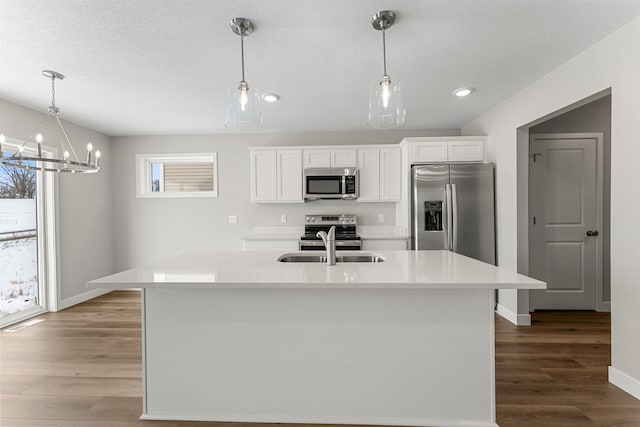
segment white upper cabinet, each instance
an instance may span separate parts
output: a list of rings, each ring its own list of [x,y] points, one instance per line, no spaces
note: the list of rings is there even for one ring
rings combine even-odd
[[[251,175],[252,201],[257,202],[270,201],[277,200],[277,151],[253,151],[251,154]]]
[[[331,166],[331,150],[303,150],[304,168],[327,168]]]
[[[401,201],[402,175],[401,149],[397,147],[392,148],[370,148],[358,149],[358,167],[360,191],[358,202]]]
[[[277,153],[277,177],[278,201],[298,202],[303,200],[302,187],[302,180],[303,182],[302,172],[301,155],[300,150],[279,150]]]
[[[401,200],[402,177],[401,148],[380,148],[380,201],[397,201]]]
[[[473,162],[484,161],[484,141],[472,140],[460,140],[458,141],[448,141],[448,161]]]
[[[251,202],[266,203],[282,203],[303,202],[302,189],[302,167],[301,150],[255,150],[250,152],[251,160]]]
[[[412,158],[412,163],[429,162],[446,162],[448,158],[447,141],[430,141],[428,142],[417,142],[413,144],[411,148]]]
[[[456,162],[485,162],[485,151],[486,137],[451,137],[444,139],[427,137],[423,138],[415,137],[417,138],[405,138],[410,150],[412,164],[423,163]]]
[[[310,149],[303,151],[304,164],[304,168],[314,168],[343,167],[356,167],[357,162],[356,149]]]
[[[354,149],[340,149],[338,150],[331,150],[331,167],[356,167],[357,163],[357,151]]]
[[[365,149],[358,149],[358,159],[359,189],[359,196],[358,201],[379,201],[380,195],[380,150],[377,148],[369,148]]]

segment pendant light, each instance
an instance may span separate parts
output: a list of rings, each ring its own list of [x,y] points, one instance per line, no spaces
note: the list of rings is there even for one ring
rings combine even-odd
[[[374,29],[382,31],[383,51],[383,75],[380,81],[373,84],[370,90],[369,107],[369,112],[367,126],[379,129],[395,128],[403,124],[406,119],[406,113],[403,102],[399,82],[391,80],[387,73],[386,60],[386,42],[385,31],[394,24],[396,17],[395,12],[386,10],[374,14],[372,18],[372,25]]]
[[[244,57],[244,37],[250,35],[254,30],[254,25],[249,19],[243,18],[233,18],[230,23],[231,30],[236,34],[240,36],[241,46],[241,56],[242,78],[239,84],[230,88],[228,92],[228,101],[225,127],[235,131],[248,130],[256,130],[262,127],[262,118],[260,108],[260,96],[256,90],[249,87],[249,85],[245,80]]]
[[[89,142],[86,148],[86,162],[79,159],[71,143],[59,117],[60,110],[55,104],[55,79],[61,80],[65,78],[63,74],[50,70],[43,70],[42,74],[51,80],[51,87],[52,99],[46,115],[26,140],[10,155],[4,156],[2,146],[5,141],[5,136],[0,133],[0,163],[13,167],[41,171],[77,173],[95,173],[100,171],[100,151],[93,152],[93,145]],[[43,153],[42,144],[56,148],[58,157]]]

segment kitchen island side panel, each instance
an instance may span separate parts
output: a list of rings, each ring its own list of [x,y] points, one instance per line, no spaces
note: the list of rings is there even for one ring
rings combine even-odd
[[[321,289],[161,289],[145,289],[144,309],[145,335],[145,406],[143,419],[403,425],[495,426],[493,290]]]

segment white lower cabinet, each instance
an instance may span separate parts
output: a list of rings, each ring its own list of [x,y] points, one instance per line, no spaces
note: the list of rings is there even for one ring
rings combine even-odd
[[[399,201],[401,197],[402,175],[401,148],[367,148],[358,150],[358,166],[360,194],[357,202]]]
[[[408,239],[395,239],[375,240],[371,240],[364,238],[362,241],[362,250],[406,250]]]
[[[280,203],[303,202],[302,185],[302,157],[301,150],[255,150],[250,152],[251,160],[251,201],[259,203]]]

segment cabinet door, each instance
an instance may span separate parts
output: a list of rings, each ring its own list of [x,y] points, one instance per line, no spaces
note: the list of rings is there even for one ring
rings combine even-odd
[[[331,150],[331,167],[356,167],[357,161],[356,149],[343,149],[341,150]]]
[[[276,151],[255,151],[251,152],[251,187],[252,191],[251,198],[254,202],[273,201],[277,200],[277,168]]]
[[[358,201],[378,201],[380,196],[379,192],[380,186],[380,162],[379,160],[380,150],[376,148],[372,148],[370,149],[359,149],[358,152],[359,194]]]
[[[279,150],[277,153],[277,175],[278,201],[302,201],[302,173],[301,150]]]
[[[484,161],[484,141],[480,140],[472,140],[468,141],[448,141],[448,160],[452,162],[458,161],[467,162],[480,162]]]
[[[412,163],[421,163],[444,162],[448,160],[447,141],[430,141],[428,142],[422,142],[414,143],[412,150]]]
[[[401,199],[402,179],[401,148],[380,148],[380,201],[398,201]]]
[[[313,168],[318,167],[323,168],[327,168],[331,166],[331,150],[304,150],[303,153],[304,161],[303,163],[305,168]]]

